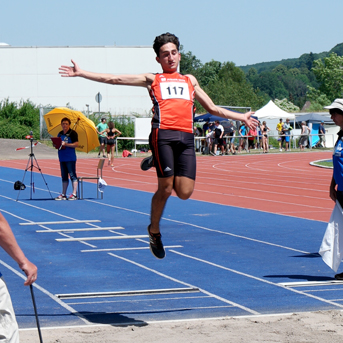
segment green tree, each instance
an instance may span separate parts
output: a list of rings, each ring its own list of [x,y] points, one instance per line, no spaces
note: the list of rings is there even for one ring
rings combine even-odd
[[[339,56],[335,53],[331,53],[328,57],[314,61],[312,70],[320,84],[319,88],[320,92],[326,95],[329,99],[342,98],[343,94],[343,57]]]
[[[202,67],[202,65],[201,61],[194,56],[191,52],[184,52],[182,45],[180,50],[181,54],[180,71],[183,74],[190,74],[196,76],[197,72],[198,69]]]
[[[288,70],[288,74],[289,74],[294,77],[297,77],[301,74],[299,69],[297,68],[292,68]]]
[[[200,86],[204,87],[211,83],[216,82],[218,79],[218,75],[221,69],[222,65],[222,63],[217,61],[212,60],[212,61],[205,63],[202,67],[197,70],[197,74],[196,76]]]
[[[283,84],[275,73],[264,71],[266,72],[262,72],[254,79],[253,83],[253,87],[258,89],[262,92],[266,94],[272,99],[281,98],[281,99],[286,98],[288,98],[289,94]]]
[[[287,67],[285,65],[281,64],[280,64],[271,71],[276,74],[286,75],[287,73]]]
[[[35,138],[39,138],[40,129],[39,126],[40,122],[39,115],[39,108],[28,100],[23,102],[23,100],[18,103],[12,102],[7,98],[0,102],[0,137],[5,138],[22,139],[32,131]]]
[[[252,68],[249,69],[246,75],[247,79],[252,83],[254,79],[258,76],[258,73],[256,69],[252,67]]]
[[[324,106],[328,106],[331,102],[329,98],[318,90],[313,87],[308,86],[308,89],[307,98],[311,103],[310,108],[309,106],[309,111],[322,111],[324,107]]]
[[[260,95],[259,90],[255,91],[250,83],[246,80],[244,72],[240,68],[236,67],[234,63],[230,62],[226,62],[221,65],[217,77],[204,87],[204,89],[214,102],[216,105],[226,105],[246,107],[250,107],[257,109],[262,106],[266,99]]]
[[[299,112],[300,110],[300,108],[285,98],[281,100],[277,99],[275,99],[274,102],[277,106],[287,112]]]
[[[203,64],[190,52],[185,52],[181,46],[181,56],[180,71],[184,74],[191,74],[196,77],[200,85],[211,98],[215,104],[220,105],[251,107],[256,109],[262,106],[267,100],[266,96],[258,89],[254,89],[251,83],[248,82],[243,71],[231,62],[222,63],[214,60]],[[196,101],[195,102],[197,113],[204,113],[205,109]],[[257,75],[257,70],[250,72],[252,78],[252,74]]]

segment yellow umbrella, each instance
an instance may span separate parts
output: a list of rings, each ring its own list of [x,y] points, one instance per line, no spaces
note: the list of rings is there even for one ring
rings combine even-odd
[[[89,152],[99,146],[98,135],[96,129],[95,124],[82,113],[81,112],[62,107],[58,107],[45,114],[44,117],[47,127],[48,132],[55,138],[62,129],[61,124],[61,120],[66,117],[70,119],[71,123],[70,128],[74,130],[78,133],[78,138],[79,146],[76,150],[85,152]]]

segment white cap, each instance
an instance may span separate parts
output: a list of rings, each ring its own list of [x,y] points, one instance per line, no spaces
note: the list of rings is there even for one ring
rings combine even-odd
[[[343,99],[335,99],[333,103],[331,105],[323,107],[326,109],[338,109],[342,111],[343,111]]]

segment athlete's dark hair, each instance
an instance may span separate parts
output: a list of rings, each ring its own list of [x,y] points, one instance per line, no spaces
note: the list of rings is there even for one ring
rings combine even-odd
[[[114,128],[114,124],[113,121],[110,121],[108,124],[109,129],[113,129]]]
[[[180,43],[178,37],[175,36],[175,35],[168,32],[167,32],[156,37],[154,41],[153,48],[157,56],[159,56],[159,52],[161,47],[166,44],[168,43],[172,43],[176,45],[178,52],[180,48]]]

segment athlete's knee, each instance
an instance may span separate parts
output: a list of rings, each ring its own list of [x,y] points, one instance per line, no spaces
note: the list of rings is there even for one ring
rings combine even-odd
[[[185,200],[189,199],[193,192],[195,184],[194,180],[187,177],[176,177],[175,179],[174,186],[174,190],[179,198],[183,200]]]
[[[163,188],[165,189],[160,189],[157,191],[162,198],[168,198],[170,197],[172,193],[172,189],[170,188]]]
[[[175,187],[174,189],[179,199],[180,198],[181,200],[185,200],[189,199],[193,192],[194,188],[195,187],[180,187],[182,188]]]
[[[177,195],[181,200],[185,200],[189,199],[193,192],[191,191],[186,193],[184,192],[177,193]]]
[[[158,195],[164,198],[168,198],[172,193],[173,189],[173,184],[171,183],[160,183],[158,187],[158,189],[156,193],[160,194]]]

